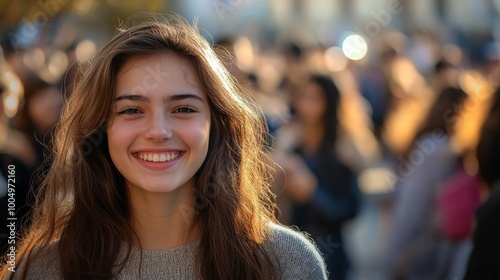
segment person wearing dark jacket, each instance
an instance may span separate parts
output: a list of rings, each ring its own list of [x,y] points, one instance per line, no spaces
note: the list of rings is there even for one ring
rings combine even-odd
[[[479,165],[479,172],[482,178],[489,188],[490,193],[488,199],[480,207],[476,213],[476,227],[473,240],[473,250],[469,258],[465,280],[487,280],[500,279],[500,182],[500,172],[498,168],[500,165],[500,132],[500,87],[495,91],[494,101],[491,110],[483,126],[477,150],[477,157]]]

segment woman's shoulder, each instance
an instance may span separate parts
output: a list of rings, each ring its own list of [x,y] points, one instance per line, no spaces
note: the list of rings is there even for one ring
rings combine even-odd
[[[31,255],[30,263],[26,272],[26,279],[40,280],[49,279],[62,279],[59,269],[60,265],[59,266],[58,248],[57,243],[52,243],[43,250],[39,248],[34,249]],[[22,259],[16,264],[14,268],[10,270],[4,279],[21,279],[21,275],[22,275],[26,265],[26,261]]]
[[[323,258],[313,241],[304,233],[288,227],[274,223],[270,223],[272,234],[270,240],[266,243],[266,247],[272,258],[274,258],[283,274],[283,279],[327,279],[327,275],[326,266]]]

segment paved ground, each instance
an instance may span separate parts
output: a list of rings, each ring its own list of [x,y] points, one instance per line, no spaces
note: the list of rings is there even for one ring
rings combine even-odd
[[[390,210],[387,203],[389,195],[365,195],[365,202],[362,210],[355,220],[346,225],[344,233],[346,249],[350,255],[352,267],[350,280],[385,280],[383,273],[384,250],[390,223]]]

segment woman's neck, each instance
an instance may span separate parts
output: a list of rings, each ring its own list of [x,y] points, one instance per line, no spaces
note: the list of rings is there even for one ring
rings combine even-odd
[[[193,224],[195,212],[192,188],[181,187],[180,189],[170,193],[150,193],[136,187],[129,188],[132,210],[132,225],[139,238],[142,249],[150,249],[157,250],[174,248],[194,242],[198,239],[197,231]]]

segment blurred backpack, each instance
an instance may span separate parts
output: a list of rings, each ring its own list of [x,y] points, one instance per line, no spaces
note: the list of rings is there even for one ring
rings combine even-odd
[[[446,240],[456,242],[470,237],[473,231],[473,223],[475,211],[480,204],[480,191],[481,181],[475,176],[470,176],[460,167],[447,181],[445,181],[437,196],[437,210],[440,215],[441,220],[438,226],[440,234]]]

